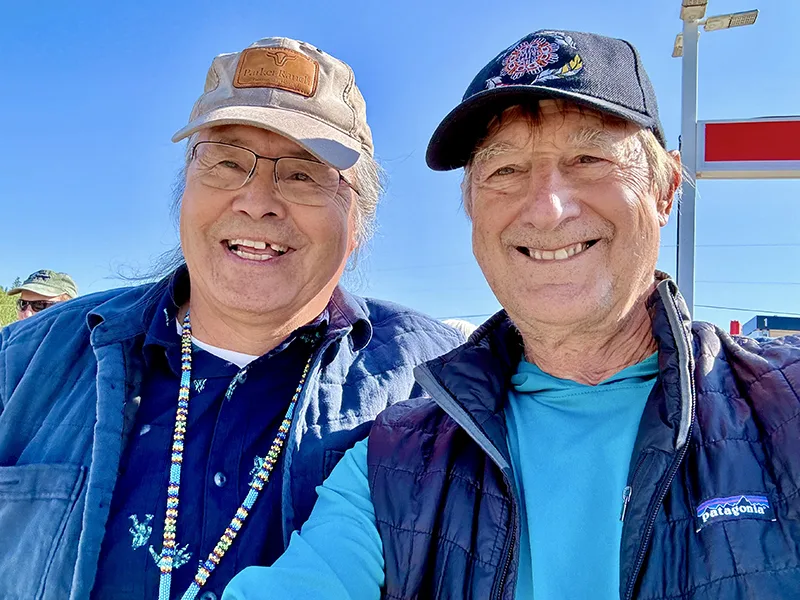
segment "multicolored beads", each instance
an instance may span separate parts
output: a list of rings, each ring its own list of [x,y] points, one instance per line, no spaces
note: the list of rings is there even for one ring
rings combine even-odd
[[[159,563],[161,574],[159,586],[159,600],[169,600],[172,574],[176,553],[176,539],[181,469],[187,425],[192,363],[192,342],[190,318],[188,310],[182,323],[181,346],[181,380],[173,439],[162,552]],[[304,386],[313,358],[313,351],[304,368],[300,380],[275,439],[250,484],[250,488],[244,500],[207,559],[199,566],[193,582],[183,595],[181,600],[194,600],[199,592],[236,538],[264,486],[268,483],[271,472],[278,460],[293,419],[295,407]],[[246,367],[230,382],[225,398],[230,398],[237,384],[244,379]]]

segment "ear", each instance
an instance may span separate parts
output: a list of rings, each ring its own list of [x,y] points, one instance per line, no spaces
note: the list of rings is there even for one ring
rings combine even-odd
[[[472,221],[472,204],[471,197],[472,187],[468,179],[470,176],[469,171],[465,170],[461,184],[462,200],[462,206],[465,213],[469,220]]]
[[[358,209],[357,204],[357,196],[354,190],[349,190],[351,198],[350,211],[348,218],[348,228],[349,232],[348,237],[348,256],[359,247],[358,230],[358,222],[357,213]]]
[[[680,153],[676,150],[668,152],[675,163],[675,167],[672,178],[667,189],[663,193],[662,197],[658,199],[657,208],[660,226],[664,227],[667,223],[675,202],[675,196],[682,184],[682,170]]]
[[[359,243],[354,226],[350,234],[350,238],[348,244],[348,255],[354,251],[359,247]]]

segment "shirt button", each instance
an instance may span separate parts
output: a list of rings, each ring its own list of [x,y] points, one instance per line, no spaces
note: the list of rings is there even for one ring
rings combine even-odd
[[[204,591],[198,598],[198,600],[217,600],[217,596],[214,592],[210,591]]]
[[[226,483],[227,482],[227,478],[224,473],[220,472],[217,472],[214,476],[214,483],[219,487],[223,487]],[[208,593],[212,593],[210,592],[205,592]]]
[[[150,431],[151,427],[149,424],[146,424],[141,427],[139,435],[144,435],[148,433]]]

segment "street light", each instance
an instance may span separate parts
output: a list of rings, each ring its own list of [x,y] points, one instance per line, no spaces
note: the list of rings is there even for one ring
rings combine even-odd
[[[695,212],[696,196],[695,184],[697,164],[697,116],[698,50],[699,26],[703,25],[707,32],[754,24],[758,15],[758,10],[714,16],[701,21],[705,16],[708,0],[682,0],[680,17],[683,22],[683,32],[676,37],[672,57],[682,57],[682,92],[680,149],[682,161],[687,176],[682,185],[682,198],[677,217],[677,283],[692,315],[694,307],[695,229],[696,225]]]
[[[736,27],[752,25],[755,23],[758,15],[758,10],[747,11],[709,17],[704,24],[705,31],[714,31]]]
[[[690,20],[699,21],[705,16],[708,0],[683,0],[680,15],[681,20]]]

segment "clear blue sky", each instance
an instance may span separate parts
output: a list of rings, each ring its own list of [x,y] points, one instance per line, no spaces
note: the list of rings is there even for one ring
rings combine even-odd
[[[674,38],[680,29],[679,0],[576,0],[564,2],[434,0],[394,2],[364,0],[137,2],[5,3],[0,30],[3,48],[0,58],[2,131],[0,190],[0,285],[41,268],[68,271],[85,294],[124,284],[115,275],[122,269],[146,270],[155,257],[178,241],[168,209],[171,189],[184,146],[171,144],[170,136],[186,122],[214,54],[240,50],[263,36],[288,36],[308,41],[351,64],[366,99],[377,152],[390,177],[389,192],[379,212],[380,230],[359,266],[356,291],[408,304],[438,317],[492,313],[498,307],[471,255],[468,223],[459,206],[459,174],[427,171],[423,157],[428,138],[440,119],[455,105],[476,72],[499,51],[529,32],[541,28],[587,30],[627,39],[637,46],[655,86],[670,147],[676,147],[680,124],[680,61],[670,57]],[[699,182],[696,304],[759,309],[773,313],[800,313],[800,181]],[[710,0],[708,15],[761,8],[756,26],[701,35],[699,119],[717,119],[800,114],[800,3],[795,0]],[[727,327],[729,319],[748,320],[754,313],[700,307],[695,316]],[[675,223],[664,231],[661,268],[675,272]]]

